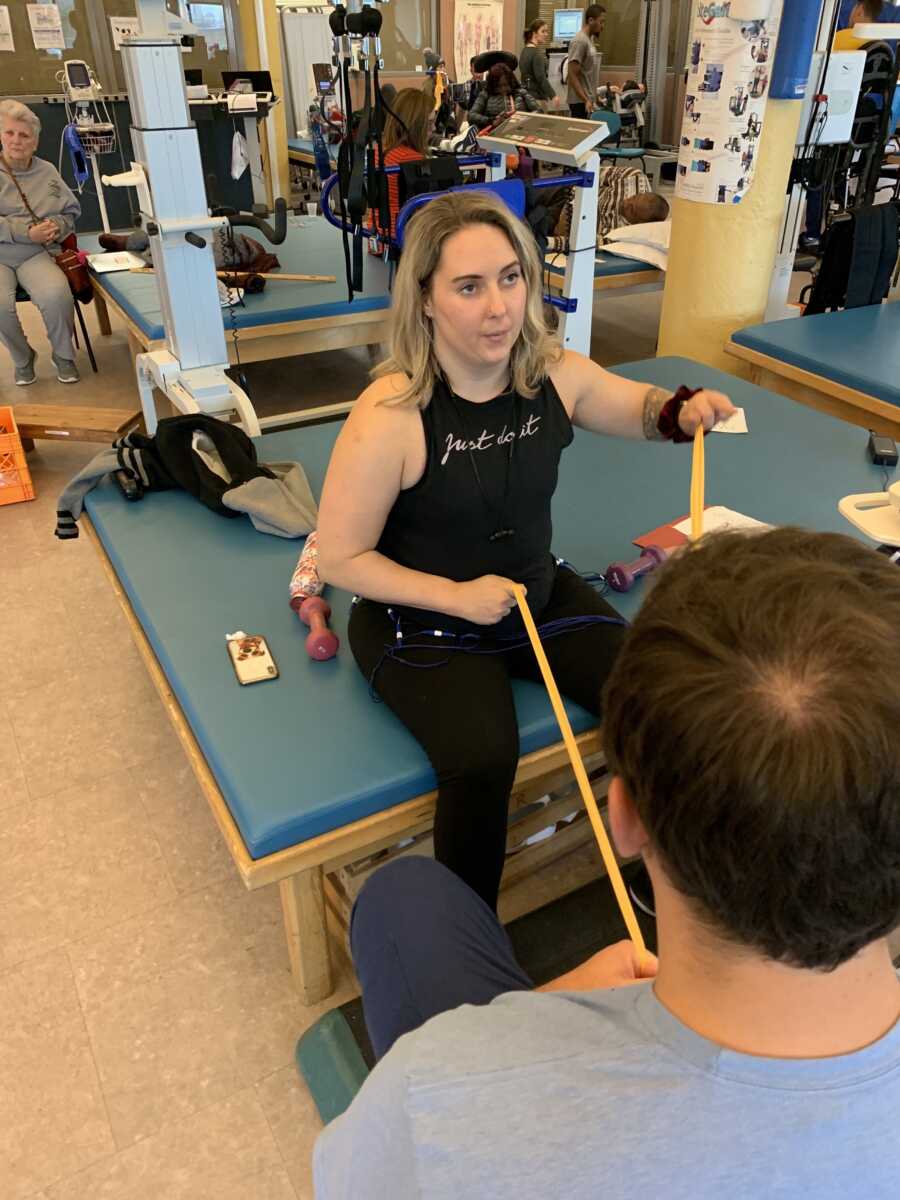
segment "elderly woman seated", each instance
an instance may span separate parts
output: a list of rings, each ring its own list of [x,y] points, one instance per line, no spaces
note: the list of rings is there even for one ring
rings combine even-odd
[[[29,345],[19,320],[15,300],[17,284],[21,284],[41,312],[51,345],[53,362],[60,382],[73,384],[79,380],[72,340],[74,304],[68,280],[54,261],[63,240],[74,232],[75,222],[81,211],[79,202],[52,164],[35,156],[41,128],[40,119],[24,104],[11,100],[0,101],[0,318],[0,341],[9,350],[14,363],[16,385],[24,386],[35,382],[35,352]]]

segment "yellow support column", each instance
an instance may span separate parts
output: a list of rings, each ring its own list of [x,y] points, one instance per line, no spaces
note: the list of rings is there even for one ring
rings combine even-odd
[[[247,70],[264,69],[270,71],[274,92],[282,101],[272,110],[271,117],[260,125],[260,144],[270,201],[277,195],[282,195],[290,204],[290,183],[285,102],[286,84],[283,74],[280,21],[275,0],[238,0],[244,61],[241,65]]]
[[[241,34],[241,44],[242,54],[240,66],[247,70],[259,70],[258,34],[255,9],[255,0],[238,0],[238,11]]]
[[[764,316],[785,206],[787,186],[802,101],[768,100],[761,134],[756,171],[744,199],[738,204],[713,204],[674,198],[672,214],[672,229],[658,349],[659,355],[681,355],[736,374],[746,374],[750,367],[724,354],[724,346],[733,331],[761,321]]]

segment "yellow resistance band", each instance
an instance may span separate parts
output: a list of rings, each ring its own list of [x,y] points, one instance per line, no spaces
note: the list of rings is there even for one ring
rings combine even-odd
[[[702,422],[695,431],[693,447],[690,501],[691,533],[691,540],[695,541],[703,535],[705,496],[705,440]]]
[[[646,962],[647,952],[640,928],[589,782],[588,777],[557,687],[522,587],[516,583],[513,590],[551,702],[586,809],[588,813],[615,896],[629,935],[636,949],[639,964]]]

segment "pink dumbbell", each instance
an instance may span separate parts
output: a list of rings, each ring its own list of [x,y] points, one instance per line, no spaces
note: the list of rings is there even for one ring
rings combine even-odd
[[[297,597],[290,602],[300,618],[311,630],[305,641],[306,651],[313,660],[324,661],[332,658],[337,654],[340,644],[337,635],[328,628],[327,622],[331,614],[330,605],[320,596],[310,596],[303,598]]]
[[[650,545],[644,548],[639,559],[626,563],[617,562],[610,564],[605,574],[605,579],[611,588],[619,592],[629,591],[634,585],[638,578],[653,571],[666,560],[667,554],[660,546]]]

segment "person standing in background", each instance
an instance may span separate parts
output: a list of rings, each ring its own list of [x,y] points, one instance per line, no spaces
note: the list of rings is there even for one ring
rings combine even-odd
[[[559,108],[560,101],[548,79],[548,56],[544,48],[549,36],[549,27],[545,21],[538,19],[530,24],[524,32],[524,47],[519,60],[520,76],[524,90],[546,110],[550,107]]]
[[[567,76],[567,99],[571,117],[586,119],[595,108],[597,85],[597,56],[591,39],[601,34],[605,24],[605,8],[598,4],[592,4],[585,9],[583,26],[570,43],[566,62]]]

